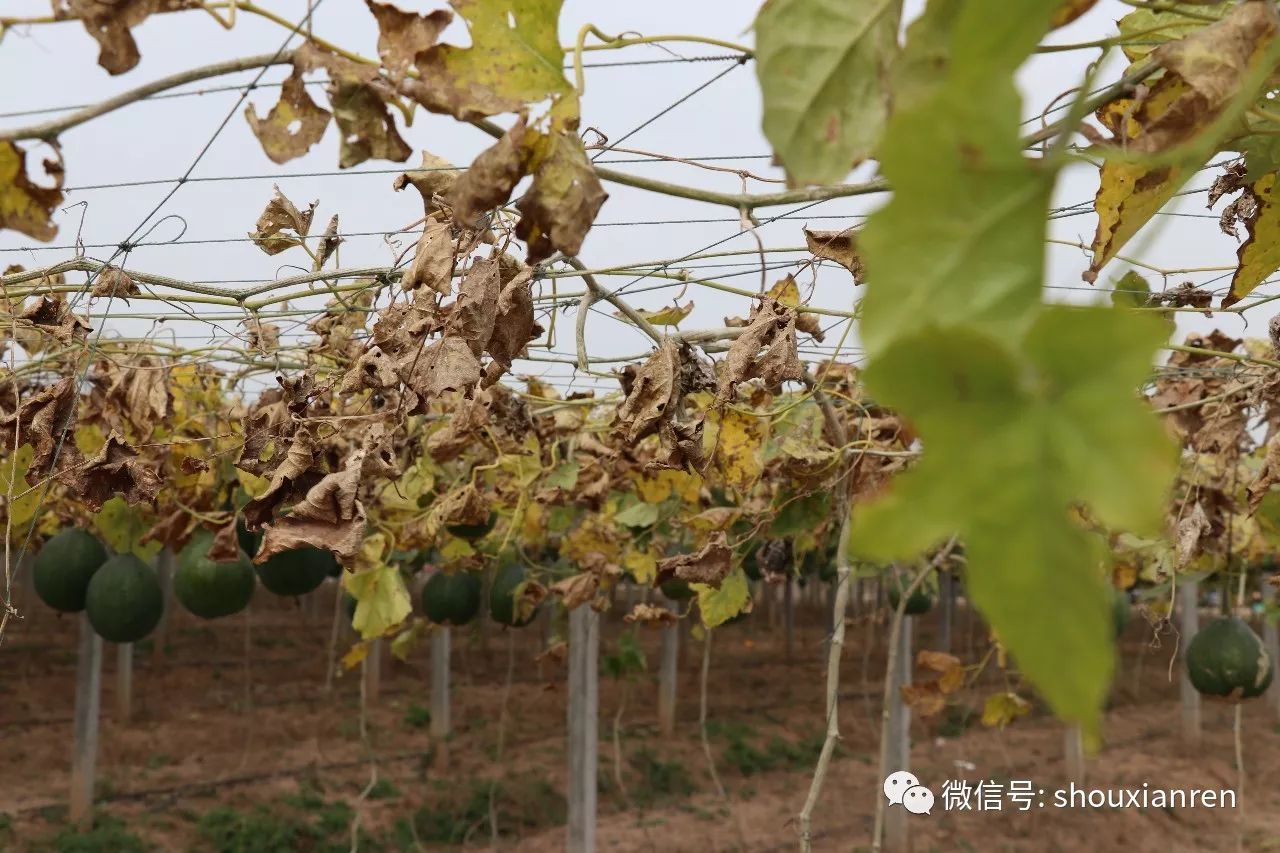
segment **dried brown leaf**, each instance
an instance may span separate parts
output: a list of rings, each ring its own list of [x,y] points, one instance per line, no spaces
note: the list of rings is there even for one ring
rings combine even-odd
[[[535,153],[531,155],[533,183],[516,205],[522,216],[516,227],[516,236],[528,244],[528,262],[533,265],[558,251],[567,256],[576,256],[600,208],[608,197],[587,157],[581,140],[575,131],[559,130],[539,139]]]
[[[342,565],[351,567],[355,565],[365,535],[366,519],[364,507],[358,497],[365,452],[362,448],[349,457],[343,469],[326,475],[306,493],[305,498],[275,523],[266,526],[263,541],[255,562],[260,564],[275,554],[305,546],[330,550]]]
[[[654,587],[660,586],[667,581],[676,578],[692,583],[703,583],[718,588],[731,569],[732,552],[727,543],[724,532],[716,532],[698,552],[667,558],[658,562]]]
[[[635,605],[630,613],[624,615],[624,621],[630,624],[637,623],[655,627],[666,627],[678,623],[679,619],[676,613],[666,608],[642,602]]]
[[[269,158],[277,164],[282,164],[303,155],[323,138],[332,115],[309,96],[304,85],[302,68],[295,65],[293,72],[283,83],[278,101],[264,118],[259,117],[252,104],[246,105],[244,115],[251,129]]]
[[[49,242],[57,235],[58,230],[51,220],[54,211],[63,203],[64,195],[62,191],[64,172],[60,161],[44,160],[44,167],[48,177],[52,179],[53,186],[42,186],[34,182],[27,173],[26,151],[10,141],[0,141],[0,229],[12,229],[38,240]]]
[[[856,237],[852,229],[826,231],[812,230],[805,228],[804,234],[808,250],[818,258],[834,261],[849,270],[853,276],[855,284],[863,283],[865,276],[865,268],[857,247]]]
[[[466,171],[459,176],[447,195],[457,220],[468,225],[473,224],[479,216],[506,202],[517,183],[524,176],[526,168],[525,138],[526,128],[524,116],[519,116],[516,121],[494,145],[481,152]]]
[[[274,255],[295,246],[301,245],[304,237],[308,235],[318,201],[313,201],[304,213],[297,208],[280,190],[278,186],[273,186],[274,195],[267,204],[256,223],[254,231],[249,234],[250,239],[268,255]]]
[[[407,268],[401,280],[401,286],[406,291],[412,291],[420,287],[425,286],[439,293],[448,295],[452,288],[452,276],[455,264],[455,250],[449,224],[430,218],[427,222],[423,233],[418,242],[414,259]]]
[[[452,13],[447,10],[437,10],[425,15],[404,11],[389,3],[383,3],[367,0],[368,7],[377,20],[379,30],[378,51],[383,67],[393,79],[403,79],[413,67],[416,55],[434,45],[443,31],[452,20]]]

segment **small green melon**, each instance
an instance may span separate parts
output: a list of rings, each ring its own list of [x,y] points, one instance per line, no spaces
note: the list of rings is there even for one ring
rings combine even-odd
[[[47,541],[36,556],[32,569],[34,586],[37,594],[49,607],[62,612],[78,612],[84,609],[87,589],[91,579],[108,558],[107,550],[95,536],[82,528],[66,528]]]

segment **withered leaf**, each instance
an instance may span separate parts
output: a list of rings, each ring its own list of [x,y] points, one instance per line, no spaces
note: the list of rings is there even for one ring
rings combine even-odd
[[[484,523],[488,520],[490,512],[490,502],[487,496],[479,491],[475,486],[468,484],[445,495],[437,502],[434,510],[442,523],[450,525],[468,525]]]
[[[679,399],[680,345],[675,339],[667,339],[639,369],[628,367],[630,382],[626,398],[617,410],[616,428],[630,445],[657,431],[662,422],[673,417]]]
[[[532,185],[516,205],[521,214],[515,234],[528,244],[528,262],[532,264],[545,259],[558,250],[568,256],[576,256],[600,208],[608,197],[587,157],[581,140],[576,132],[557,130],[546,137],[534,158]]]
[[[489,390],[484,390],[468,401],[460,392],[458,401],[445,408],[448,419],[443,427],[432,434],[427,442],[427,451],[436,462],[443,462],[456,458],[476,441],[481,429],[489,423]]]
[[[419,398],[418,404],[410,413],[426,413],[426,404],[449,391],[461,391],[469,395],[482,378],[479,360],[466,341],[458,337],[446,336],[425,347],[419,356],[410,358],[408,366],[402,363],[402,380]]]
[[[724,361],[715,401],[717,406],[732,401],[738,383],[757,378],[762,379],[769,390],[776,390],[783,381],[803,379],[803,366],[799,359],[796,335],[797,313],[770,299],[764,299],[759,306],[753,309],[748,327],[732,344]]]
[[[422,196],[427,215],[443,210],[439,199],[448,199],[456,182],[463,172],[444,159],[423,150],[421,166],[415,170],[409,170],[397,176],[393,183],[393,189],[399,191],[410,185],[414,186]]]
[[[666,608],[642,602],[635,605],[630,613],[624,615],[624,621],[630,624],[638,623],[654,627],[664,627],[676,624],[680,620],[676,613]]]
[[[849,270],[853,276],[855,284],[864,283],[865,269],[857,248],[856,237],[852,229],[825,231],[812,230],[805,228],[804,234],[808,250],[818,258],[834,261]]]
[[[200,7],[200,0],[53,0],[54,19],[81,18],[87,33],[98,42],[100,47],[99,65],[113,75],[125,73],[135,67],[141,58],[130,29],[142,23],[152,13],[167,12]]]
[[[716,532],[698,552],[667,558],[658,562],[654,586],[658,587],[667,581],[676,578],[692,583],[702,583],[718,588],[723,580],[730,572],[732,552],[723,532]]]
[[[74,313],[63,294],[59,293],[52,295],[41,295],[36,302],[24,308],[18,315],[18,319],[28,321],[40,331],[65,345],[84,341],[93,328],[85,319]],[[44,349],[44,342],[39,338],[24,338],[19,341],[32,354]]]
[[[306,546],[330,550],[344,567],[355,566],[365,534],[366,518],[365,509],[358,497],[365,451],[361,449],[351,454],[342,470],[325,475],[319,482],[307,491],[305,498],[274,524],[266,525],[263,541],[254,563],[262,564],[274,554]]]
[[[418,242],[414,259],[406,269],[401,281],[402,288],[408,292],[424,286],[442,294],[448,294],[452,288],[452,275],[455,263],[455,252],[449,224],[430,217]]]
[[[397,131],[394,118],[374,87],[365,84],[342,81],[331,83],[327,89],[334,116],[340,131],[339,168],[350,168],[371,159],[383,159],[403,163],[413,152]]]
[[[139,544],[146,544],[150,542],[158,542],[176,551],[181,549],[189,540],[197,524],[196,519],[185,510],[179,509],[168,513],[161,518],[145,533],[139,539]]]
[[[262,322],[256,318],[251,318],[243,322],[247,330],[247,342],[250,349],[265,355],[269,355],[278,351],[280,343],[280,329],[278,325]]]
[[[308,41],[294,52],[294,65],[304,71],[322,68],[328,72],[330,81],[326,89],[340,134],[339,167],[346,169],[373,158],[403,162],[413,153],[397,131],[394,118],[387,109],[387,104],[397,99],[397,93],[389,81],[381,76],[377,66],[361,64],[336,54]]]
[[[383,390],[397,387],[400,381],[392,359],[384,353],[380,347],[373,345],[361,356],[344,377],[340,389],[344,393],[349,394],[364,390]]]
[[[526,158],[525,147],[526,125],[522,114],[496,143],[477,156],[470,167],[457,178],[448,194],[456,219],[470,226],[482,214],[506,202],[517,183],[525,173]]]
[[[207,553],[208,559],[217,562],[231,562],[239,559],[242,553],[240,546],[235,515],[231,514],[227,522],[217,528]]]
[[[903,702],[916,713],[924,717],[932,717],[942,712],[946,707],[946,700],[940,690],[936,681],[929,681],[922,684],[903,684],[899,688]]]
[[[403,79],[413,66],[416,55],[434,45],[443,31],[452,20],[452,13],[446,10],[437,10],[425,15],[403,11],[392,4],[367,0],[368,7],[377,20],[379,30],[378,51],[383,66],[393,79]]]
[[[24,399],[16,412],[9,412],[0,418],[0,446],[10,450],[16,446],[31,444],[35,452],[27,474],[27,483],[33,486],[52,471],[57,453],[61,467],[66,467],[68,458],[77,451],[69,433],[74,428],[78,400],[76,378],[64,377],[54,384]]]
[[[319,271],[344,240],[339,234],[339,215],[335,213],[331,217],[327,226],[317,245],[316,256],[313,266],[313,271]]]
[[[1270,492],[1274,484],[1280,480],[1280,433],[1269,438],[1262,467],[1254,481],[1249,486],[1247,491],[1250,513],[1256,514],[1263,501]]]
[[[12,229],[38,240],[48,242],[57,235],[58,230],[51,220],[54,211],[62,204],[64,197],[62,190],[64,174],[60,161],[44,161],[45,170],[54,183],[50,188],[32,182],[26,170],[26,151],[10,141],[0,141],[0,229]]]
[[[277,449],[272,459],[274,466],[268,488],[245,505],[243,513],[247,528],[257,530],[270,518],[276,507],[302,493],[317,477],[312,470],[317,461],[314,435],[308,427],[300,426],[293,434],[286,451],[282,453]],[[260,464],[252,467],[245,463],[252,446],[247,436],[239,467],[261,475],[264,471]],[[283,436],[275,436],[277,444],[284,442]],[[255,454],[252,461],[258,462]]]
[[[535,320],[531,288],[532,270],[523,266],[512,279],[504,285],[498,300],[496,317],[486,350],[493,360],[487,367],[483,384],[487,387],[496,383],[510,369],[514,359],[527,355],[527,345],[543,333],[543,329]]]
[[[139,294],[140,290],[138,286],[128,274],[118,267],[108,266],[100,270],[94,282],[91,292],[92,297],[122,298],[127,304],[127,297]]]
[[[1184,568],[1200,553],[1202,539],[1210,532],[1212,525],[1202,503],[1196,502],[1177,524],[1176,549],[1176,561],[1178,568]]]
[[[161,485],[160,477],[155,467],[144,462],[134,448],[113,431],[97,455],[78,468],[65,470],[58,477],[92,512],[97,512],[107,500],[118,494],[130,505],[154,501]]]
[[[501,274],[499,259],[482,259],[475,262],[463,276],[458,294],[445,325],[444,333],[446,338],[457,338],[465,341],[477,358],[483,353],[493,333],[497,318],[499,300],[501,292]]]
[[[279,100],[271,109],[265,119],[259,117],[252,104],[246,106],[244,114],[251,129],[269,158],[279,165],[301,156],[322,139],[332,116],[330,112],[317,104],[308,94],[303,79],[303,69],[295,65],[293,72],[283,83]]]
[[[562,579],[551,585],[550,591],[560,597],[565,608],[571,610],[583,605],[591,603],[595,598],[599,588],[600,578],[597,573],[588,571],[579,573]]]
[[[273,186],[273,197],[267,204],[257,221],[255,230],[248,235],[266,254],[273,255],[302,244],[302,239],[308,235],[318,201],[313,201],[304,213],[297,208],[280,190],[278,186]]]

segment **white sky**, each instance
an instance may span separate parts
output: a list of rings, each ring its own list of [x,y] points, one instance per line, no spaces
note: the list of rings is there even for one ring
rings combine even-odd
[[[245,180],[190,183],[161,212],[186,219],[185,241],[230,238],[235,242],[139,246],[127,259],[130,268],[201,281],[268,280],[300,271],[285,265],[309,261],[298,249],[270,258],[243,238],[270,197],[273,181],[299,206],[318,198],[315,232],[339,212],[344,232],[384,232],[404,227],[422,214],[417,192],[392,193],[392,174],[358,174],[401,165],[371,160],[338,177],[279,177],[287,173],[337,171],[336,128],[306,156],[279,167],[267,159],[238,110],[193,174],[197,177],[260,175]],[[157,15],[135,30],[143,61],[130,73],[113,78],[97,65],[97,47],[76,21],[8,33],[0,47],[0,113],[89,103],[182,69],[241,56],[274,52],[286,36],[284,28],[243,13],[233,33],[224,31],[205,13]],[[760,128],[760,98],[753,67],[724,62],[695,62],[589,69],[581,126],[598,128],[613,141],[728,67],[725,76],[622,144],[628,147],[688,157],[762,157],[721,163],[776,178]],[[172,185],[75,191],[85,185],[171,178],[181,175],[236,102],[236,91],[143,102],[68,131],[62,137],[70,205],[84,201],[84,243],[114,245],[126,237]],[[610,195],[580,255],[592,267],[682,257],[720,239],[722,251],[755,247],[728,209],[607,184]],[[560,26],[566,45],[588,20],[607,32],[693,33],[748,43],[756,4],[737,0],[652,0],[639,4],[566,0]],[[1233,265],[1236,244],[1209,219],[1162,215],[1124,250],[1164,268]],[[412,149],[425,149],[464,166],[492,140],[467,125],[419,110],[413,126],[401,131]],[[1020,74],[1029,118],[1050,100],[1078,83],[1095,50],[1036,56]],[[369,56],[376,55],[376,25],[361,0],[322,0],[314,20],[315,33]],[[828,201],[759,230],[768,247],[803,246],[801,227],[842,228],[880,202],[868,198]],[[1053,246],[1046,275],[1050,298],[1077,301],[1104,298],[1079,280],[1088,258],[1080,249]],[[605,305],[587,321],[592,355],[623,355],[648,351],[649,341],[635,328],[613,319]],[[720,327],[725,316],[748,312],[748,299],[693,286],[682,298],[697,303],[681,330]],[[630,163],[615,167],[661,179],[734,192],[741,190],[738,177],[670,163]],[[1116,0],[1102,0],[1089,14],[1048,38],[1052,43],[1070,43],[1108,36],[1127,8]],[[750,255],[676,264],[750,291],[759,284],[758,258]],[[1,232],[0,267],[16,262],[32,268],[71,258],[72,250],[39,250],[39,243],[13,232]],[[823,268],[816,277],[814,304],[847,310],[856,295],[845,270]],[[393,258],[381,236],[350,237],[342,248],[342,266],[387,265]],[[561,391],[616,384],[578,375],[569,364],[520,363],[513,372],[550,376]],[[1060,179],[1055,205],[1090,201],[1096,188],[1096,170],[1086,165],[1073,168]],[[227,320],[219,328],[193,323],[165,324],[188,347],[220,340],[237,324]],[[1051,222],[1052,237],[1089,243],[1095,220],[1090,213]],[[656,46],[587,54],[589,64],[659,59],[673,55]],[[1242,332],[1243,318],[1229,314],[1216,321],[1182,313],[1182,325]],[[70,206],[56,218],[63,227],[55,246],[73,243],[82,208]],[[555,353],[572,358],[573,309],[561,314]],[[676,287],[637,294],[631,304],[651,309],[670,304]],[[48,14],[49,3],[37,0],[7,0],[6,14]],[[145,320],[112,320],[106,333],[144,334],[151,326]],[[296,20],[306,8],[302,0],[271,0],[262,4]],[[725,51],[704,45],[675,44],[669,50],[683,56],[723,55]],[[1208,215],[1198,194],[1170,208],[1177,213]],[[248,83],[252,72],[205,81],[193,89]],[[611,226],[607,223],[683,220],[720,219],[714,223]],[[276,101],[276,90],[267,89],[251,96],[261,115]],[[161,304],[135,301],[130,308],[116,302],[111,313],[144,313]],[[159,224],[150,240],[169,239],[180,227],[173,219]],[[1270,304],[1250,317],[1253,334],[1264,335]],[[1123,273],[1126,265],[1116,262],[1099,279],[1100,289]],[[1170,287],[1187,279],[1204,282],[1222,273],[1171,276]],[[280,82],[290,70],[285,65],[268,70],[263,82]],[[445,4],[401,0],[400,7],[425,11]],[[49,116],[0,118],[1,125],[28,124]],[[456,21],[445,39],[465,43],[465,32]],[[1213,175],[1202,172],[1189,186],[1208,187]],[[908,18],[919,13],[921,0],[907,0]],[[561,289],[581,291],[581,282],[561,279]],[[761,218],[787,213],[783,207],[757,211]],[[90,248],[89,256],[106,259],[110,248]],[[752,183],[756,192],[780,189],[780,185]],[[631,279],[610,277],[602,282],[615,288]],[[605,154],[602,161],[630,156]]]

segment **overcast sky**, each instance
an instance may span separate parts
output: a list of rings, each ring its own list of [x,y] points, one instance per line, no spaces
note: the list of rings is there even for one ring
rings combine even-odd
[[[337,172],[336,129],[304,157],[277,167],[264,154],[237,109],[193,173],[197,177],[251,176],[242,180],[189,183],[166,204],[160,216],[175,214],[185,220],[184,243],[138,247],[127,257],[130,268],[208,282],[262,281],[294,273],[309,260],[297,249],[270,258],[244,239],[276,184],[299,206],[318,198],[317,229],[339,212],[344,232],[373,233],[349,238],[342,249],[342,266],[385,265],[393,259],[382,233],[402,228],[422,215],[417,193],[391,191],[393,162],[369,161],[342,175],[286,177],[297,172]],[[132,232],[172,184],[77,190],[90,185],[175,178],[183,173],[236,104],[237,91],[141,102],[63,134],[69,206],[57,218],[62,230],[53,247],[72,243],[83,212],[83,242],[113,246]],[[723,164],[779,179],[760,129],[760,99],[753,66],[716,60],[589,68],[582,124],[617,140],[704,83],[722,77],[622,143],[626,147],[685,157],[741,157]],[[0,113],[90,103],[176,71],[226,59],[276,51],[288,33],[283,28],[243,13],[233,32],[222,30],[207,13],[191,12],[155,16],[135,30],[143,61],[127,75],[113,78],[97,65],[97,46],[76,22],[10,32],[0,45]],[[606,184],[610,195],[580,255],[592,267],[683,257],[719,240],[718,250],[747,250],[756,245],[728,209]],[[560,34],[568,44],[583,23],[592,22],[606,32],[691,33],[748,43],[756,4],[734,0],[652,0],[639,4],[566,0]],[[1165,268],[1234,264],[1235,241],[1219,232],[1199,193],[1171,208],[1180,216],[1161,216],[1124,251]],[[788,216],[758,229],[768,247],[802,247],[802,227],[844,228],[880,203],[874,199],[832,200],[792,214],[785,207],[760,210],[760,217]],[[408,144],[464,165],[492,141],[472,127],[419,110],[412,127],[401,129]],[[1036,56],[1020,74],[1029,119],[1060,93],[1077,84],[1094,50]],[[362,1],[320,0],[314,20],[315,33],[369,56],[376,55],[376,26]],[[1052,300],[1097,301],[1101,296],[1079,280],[1088,258],[1080,249],[1053,246],[1045,280]],[[622,355],[648,351],[648,339],[600,306],[587,323],[592,355]],[[720,327],[725,316],[746,314],[747,298],[692,286],[680,298],[697,304],[681,329]],[[740,178],[677,164],[648,162],[615,165],[638,174],[732,192],[741,191]],[[1128,8],[1116,0],[1103,0],[1081,20],[1049,36],[1053,43],[1072,43],[1109,35]],[[760,279],[758,258],[748,255],[673,264],[745,289],[756,289]],[[0,235],[0,265],[40,266],[72,257],[70,248],[49,250],[25,236],[3,231]],[[726,54],[706,45],[679,44],[587,54],[592,65]],[[847,310],[857,295],[845,270],[825,268],[801,277],[802,287],[814,286],[814,304]],[[1055,205],[1087,203],[1096,189],[1096,170],[1086,165],[1072,168],[1060,179]],[[192,347],[223,339],[238,326],[230,320],[217,325],[169,322],[165,333]],[[570,364],[519,363],[514,372],[547,375],[563,390],[594,388],[601,380],[576,376]],[[1089,243],[1095,218],[1087,212],[1050,223],[1053,238]],[[561,314],[554,353],[572,358],[573,309]],[[1183,326],[1243,331],[1242,319],[1231,314],[1216,322],[1183,313]],[[632,304],[649,309],[671,304],[677,287],[635,293]],[[142,319],[115,319],[106,333],[145,334],[152,324]],[[6,0],[6,14],[47,14],[48,2]],[[262,4],[294,19],[305,11],[301,0],[269,0]],[[159,222],[149,240],[169,240],[183,227],[174,219]],[[162,303],[135,301],[130,308],[116,302],[111,314],[147,313]],[[212,79],[190,89],[248,83],[254,73]],[[274,103],[277,91],[268,88],[250,96],[261,115]],[[1269,305],[1250,317],[1253,334],[1264,335]],[[1169,287],[1188,279],[1205,283],[1221,272],[1170,277]],[[1117,261],[1098,280],[1103,288],[1126,269]],[[401,0],[400,7],[425,11],[444,4]],[[5,125],[44,120],[39,115],[0,118]],[[445,39],[465,43],[465,31],[457,21]],[[287,66],[268,70],[264,83],[283,80]],[[753,192],[777,190],[781,185],[751,182]],[[770,256],[770,264],[805,258],[798,254]],[[1207,187],[1213,174],[1201,173],[1190,187]],[[88,248],[89,256],[107,259],[111,248]],[[581,290],[580,281],[560,280],[562,290]],[[633,291],[662,283],[653,279],[632,284]],[[632,279],[609,277],[605,283],[616,288]],[[601,161],[629,159],[632,155],[606,153]],[[923,4],[908,0],[908,18]],[[398,235],[401,246],[412,244],[413,235]],[[770,282],[786,270],[769,271]]]

